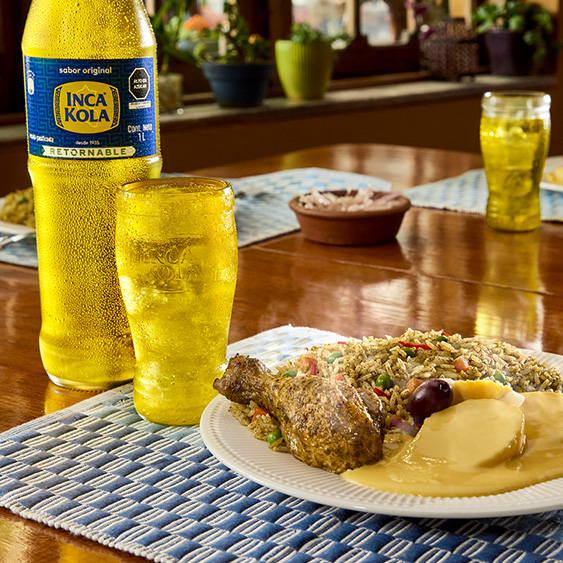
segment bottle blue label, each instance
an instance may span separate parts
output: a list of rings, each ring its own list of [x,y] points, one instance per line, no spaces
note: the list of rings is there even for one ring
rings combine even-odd
[[[26,88],[27,128],[30,154],[47,158],[87,160],[112,159],[151,156],[157,154],[157,131],[155,97],[154,63],[152,57],[130,59],[90,60],[60,59],[47,59],[26,56],[24,60]]]

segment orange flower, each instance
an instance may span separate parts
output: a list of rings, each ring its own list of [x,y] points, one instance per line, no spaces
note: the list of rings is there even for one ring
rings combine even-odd
[[[252,44],[263,41],[263,38],[258,34],[251,34],[248,39],[248,43],[252,45]]]
[[[209,28],[210,26],[206,19],[202,17],[202,16],[198,14],[193,14],[189,19],[184,22],[183,27],[188,31],[194,31],[199,32]]]

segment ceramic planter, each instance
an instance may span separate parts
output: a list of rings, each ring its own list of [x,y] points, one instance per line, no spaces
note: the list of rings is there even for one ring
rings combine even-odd
[[[492,74],[503,76],[522,76],[531,74],[533,67],[533,49],[524,42],[522,33],[504,29],[486,31],[485,38]]]
[[[275,44],[275,55],[278,74],[285,93],[288,98],[308,100],[321,99],[325,93],[332,74],[334,61],[331,46],[325,43],[319,42],[303,45],[295,43],[289,40],[278,40]]]
[[[274,63],[270,61],[263,63],[235,64],[214,63],[208,62],[202,63],[202,70],[209,82],[216,101],[221,107],[250,107],[260,105],[265,97],[269,81],[274,69]]]

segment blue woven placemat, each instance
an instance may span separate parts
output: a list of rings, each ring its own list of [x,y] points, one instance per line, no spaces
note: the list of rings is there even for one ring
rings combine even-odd
[[[328,190],[365,187],[386,191],[390,190],[391,184],[385,180],[358,174],[315,168],[305,168],[280,171],[273,173],[230,180],[236,195],[235,213],[239,246],[243,247],[253,243],[298,230],[299,226],[294,214],[288,207],[289,200],[296,194],[309,192],[313,187],[319,190]],[[37,254],[35,236],[13,244],[0,251],[0,261],[26,266],[37,267]],[[0,225],[0,235],[4,234]]]
[[[98,541],[103,544],[157,561],[191,563],[239,561],[243,563],[324,563],[395,562],[414,563],[449,562],[526,563],[563,561],[563,511],[507,518],[461,520],[405,518],[364,513],[322,505],[288,496],[238,476],[213,457],[203,444],[198,427],[166,427],[142,421],[133,407],[130,385],[126,385],[0,434],[0,505],[21,516]],[[286,326],[271,330],[230,346],[229,355],[239,352],[260,357],[272,366],[314,344],[342,338],[337,335],[311,329]]]
[[[480,169],[467,172],[459,176],[406,190],[402,193],[411,200],[413,206],[453,210],[462,212],[484,214],[488,195],[487,183],[484,170]],[[555,189],[548,188],[545,183],[540,191],[540,204],[542,220],[547,221],[563,221],[563,198],[562,187]]]
[[[0,262],[4,262],[28,267],[37,268],[37,254],[36,239],[35,232],[27,237],[8,246],[0,251]],[[12,234],[3,230],[0,225],[0,236],[7,234]]]
[[[229,180],[237,196],[235,210],[239,246],[241,247],[298,230],[299,226],[295,215],[287,206],[293,195],[309,192],[313,187],[319,190],[352,189],[371,187],[385,192],[391,189],[391,184],[379,178],[359,174],[316,168],[285,170],[267,174]],[[487,197],[487,187],[484,171],[480,169],[470,171],[459,176],[410,189],[404,192],[414,206],[453,210],[474,213],[484,214]],[[0,250],[0,261],[33,267],[37,267],[36,244],[34,236]],[[563,221],[563,188],[551,189],[544,183],[540,195],[542,219],[550,221]]]

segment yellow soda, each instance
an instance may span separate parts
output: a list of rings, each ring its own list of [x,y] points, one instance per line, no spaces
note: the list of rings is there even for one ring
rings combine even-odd
[[[529,231],[538,228],[541,222],[541,216],[539,195],[544,166],[549,147],[551,129],[549,111],[549,96],[541,93],[517,92],[487,93],[483,99],[483,111],[480,127],[480,141],[488,187],[488,198],[486,212],[486,223],[494,229],[508,231]]]
[[[28,167],[34,189],[42,322],[40,337],[40,350],[44,366],[53,383],[77,389],[105,389],[133,378],[135,359],[130,330],[120,292],[115,262],[115,195],[118,185],[159,176],[161,164],[158,118],[155,38],[142,0],[32,0],[23,37],[28,145]]]
[[[230,185],[222,180],[194,178],[165,178],[128,184],[117,192],[116,258],[122,292],[129,317],[137,358],[134,386],[134,403],[139,414],[150,421],[163,424],[183,425],[197,423],[206,405],[216,393],[212,386],[214,379],[221,376],[225,367],[227,341],[237,275],[238,252],[234,212],[234,195]]]

